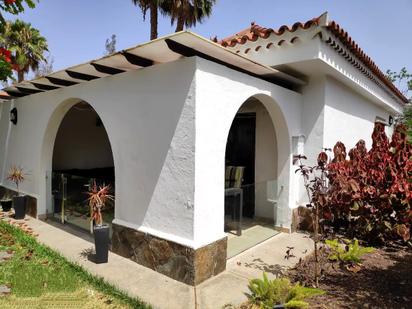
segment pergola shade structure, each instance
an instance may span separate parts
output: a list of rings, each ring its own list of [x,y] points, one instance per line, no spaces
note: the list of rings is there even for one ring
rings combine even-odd
[[[176,61],[180,58],[197,56],[258,78],[293,89],[304,84],[302,80],[296,78],[273,68],[260,64],[233,52],[209,40],[190,32],[186,31],[177,33],[103,57],[99,59],[58,71],[45,76],[15,84],[4,89],[11,97],[21,97],[42,92],[52,91],[61,88],[67,87],[132,70],[136,70],[158,64]]]

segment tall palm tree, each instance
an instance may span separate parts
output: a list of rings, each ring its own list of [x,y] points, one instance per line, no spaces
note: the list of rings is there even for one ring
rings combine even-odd
[[[0,43],[6,48],[12,52],[12,61],[16,66],[18,70],[18,82],[24,81],[24,76],[31,68],[34,72],[38,67],[41,61],[46,61],[44,54],[48,49],[47,41],[45,37],[41,36],[40,31],[32,27],[30,23],[26,23],[18,19],[13,22],[7,22],[3,29],[2,38]]]
[[[145,19],[147,11],[149,10],[150,12],[150,23],[151,27],[150,38],[152,40],[157,38],[158,36],[158,12],[159,4],[163,1],[161,0],[132,0],[132,1],[135,6],[139,6],[143,13],[143,19]]]
[[[213,6],[216,2],[216,0],[164,0],[159,4],[163,14],[170,16],[172,25],[176,22],[176,32],[181,31],[185,28],[183,27],[189,28],[196,25],[197,22],[203,22],[205,18],[209,17],[211,15]]]

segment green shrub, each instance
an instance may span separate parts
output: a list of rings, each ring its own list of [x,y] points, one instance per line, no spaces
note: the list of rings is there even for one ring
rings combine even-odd
[[[265,272],[263,275],[263,279],[253,279],[249,281],[249,285],[248,287],[251,293],[249,295],[249,301],[263,309],[271,309],[275,305],[284,304],[286,308],[307,308],[309,304],[303,300],[313,296],[324,294],[324,291],[317,289],[304,287],[299,284],[293,285],[291,283],[287,278],[284,278],[269,280]]]
[[[358,241],[356,238],[353,242],[349,242],[345,247],[336,239],[332,240],[326,240],[326,245],[330,248],[331,252],[328,258],[333,261],[339,261],[345,263],[360,263],[363,255],[373,252],[375,249],[371,247],[364,247],[360,246]]]

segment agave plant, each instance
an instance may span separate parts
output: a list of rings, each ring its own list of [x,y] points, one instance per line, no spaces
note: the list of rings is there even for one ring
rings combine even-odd
[[[114,196],[110,194],[111,190],[111,186],[103,184],[102,186],[97,186],[95,179],[89,186],[89,190],[87,193],[88,197],[87,199],[90,210],[90,217],[91,223],[94,222],[97,226],[101,226],[103,224],[103,220],[101,211],[106,205],[108,203],[114,200]]]
[[[18,166],[12,166],[9,171],[8,174],[7,179],[12,182],[16,185],[18,196],[19,194],[19,186],[26,178],[26,174],[22,168]]]

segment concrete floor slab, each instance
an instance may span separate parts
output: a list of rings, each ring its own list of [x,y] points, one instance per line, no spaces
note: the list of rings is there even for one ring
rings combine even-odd
[[[306,234],[298,233],[286,234],[288,233],[281,233],[228,260],[227,263],[226,271],[247,278],[251,278],[262,277],[262,272],[265,271],[268,275],[269,278],[274,278],[282,273],[290,267],[294,266],[302,258],[313,251],[313,242]],[[295,256],[285,259],[287,247],[293,247],[291,253]]]
[[[245,293],[247,292],[248,279],[240,277],[228,272],[224,272],[204,282],[197,287],[197,298],[198,308],[205,309],[212,309],[221,308],[225,305],[230,304],[235,305],[245,302],[247,298]]]

